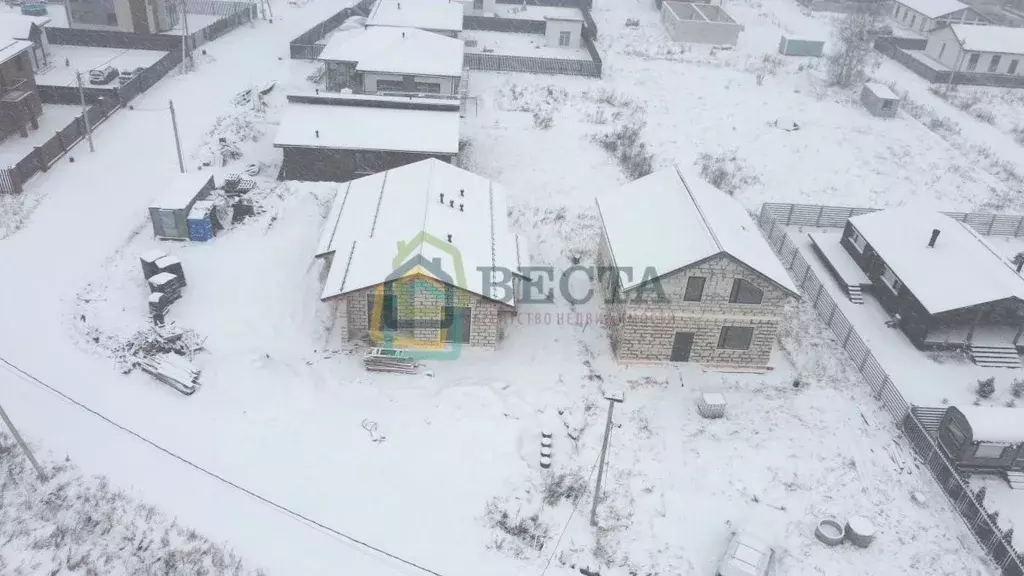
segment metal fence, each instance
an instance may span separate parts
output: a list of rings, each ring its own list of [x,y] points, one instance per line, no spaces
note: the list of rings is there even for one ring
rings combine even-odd
[[[530,57],[516,56],[485,53],[464,53],[464,66],[471,69],[493,71],[571,75],[589,77],[601,77],[601,69],[598,63],[590,60],[575,60],[552,58]]]
[[[0,169],[0,192],[13,193],[21,193],[24,184],[37,173],[48,171],[51,166],[87,135],[84,115],[78,115],[66,127],[58,131],[48,140],[35,148],[14,165]],[[90,126],[93,130],[120,107],[115,99],[100,101],[86,109],[86,114]]]
[[[545,34],[546,28],[546,22],[539,20],[529,20],[523,19],[465,15],[463,18],[463,28],[466,30],[476,30],[514,33],[537,34],[541,35]]]
[[[187,13],[192,14],[214,15],[229,16],[247,10],[251,10],[255,9],[255,3],[247,2],[240,2],[224,0],[186,0],[185,4]]]
[[[917,417],[890,377],[835,302],[787,232],[785,227],[791,225],[825,228],[842,228],[850,217],[875,211],[871,209],[833,206],[765,203],[758,214],[758,222],[767,240],[821,319],[831,330],[870,387],[874,396],[893,417],[978,542],[1001,569],[1004,576],[1024,576],[1024,555],[1017,551],[982,503],[978,501],[967,482],[943,453]],[[1021,236],[1024,216],[974,213],[944,213],[966,223],[983,235]]]
[[[357,4],[344,8],[296,37],[289,43],[290,59],[317,59],[325,47],[317,43],[342,24],[353,15],[368,15],[376,0],[360,0]]]

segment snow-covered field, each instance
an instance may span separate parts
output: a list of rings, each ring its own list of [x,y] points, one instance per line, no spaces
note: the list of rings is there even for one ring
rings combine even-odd
[[[0,283],[4,330],[0,332],[0,354],[46,382],[198,466],[330,527],[446,575],[541,573],[569,575],[571,565],[605,565],[602,575],[710,574],[733,526],[755,526],[780,550],[780,574],[991,574],[982,552],[877,404],[840,348],[806,303],[791,308],[771,371],[763,375],[706,373],[698,367],[616,366],[601,325],[579,320],[599,315],[599,305],[526,305],[498,353],[467,350],[458,361],[431,364],[433,376],[369,375],[333,328],[331,308],[318,301],[319,271],[311,256],[335,185],[273,182],[281,157],[270,145],[284,96],[275,90],[266,114],[233,110],[228,100],[240,89],[276,79],[281,87],[302,85],[312,68],[288,62],[286,42],[339,8],[321,0],[301,6],[276,6],[274,23],[258,22],[212,42],[193,73],[169,76],[97,132],[95,154],[82,152],[29,183],[25,195],[38,203],[20,231],[0,242],[0,266],[14,282]],[[791,0],[736,1],[726,9],[746,27],[736,51],[674,45],[666,39],[651,2],[601,4],[595,11],[606,76],[600,80],[471,72],[469,87],[477,105],[462,127],[470,146],[459,162],[509,189],[512,223],[529,238],[534,263],[566,268],[571,254],[593,261],[596,225],[593,196],[628,180],[619,164],[597,141],[635,127],[657,167],[716,158],[733,173],[736,195],[751,209],[768,200],[891,207],[913,198],[946,210],[1019,205],[1013,184],[994,161],[1024,168],[1023,157],[1001,145],[1006,135],[933,96],[908,71],[883,64],[880,73],[962,128],[956,133],[904,113],[888,121],[869,116],[855,94],[822,88],[822,62],[773,56],[781,31],[827,34],[827,15],[804,15]],[[300,521],[136,440],[1,370],[0,400],[43,453],[68,454],[88,473],[100,473],[217,541],[226,541],[250,564],[281,574],[407,574],[413,569]],[[137,256],[154,246],[145,209],[178,171],[165,103],[173,98],[190,171],[211,157],[219,137],[228,137],[244,154],[231,166],[210,168],[220,175],[260,161],[259,215],[206,244],[160,244],[182,260],[189,285],[168,318],[207,337],[202,390],[188,398],[138,373],[119,375],[104,348],[144,326],[146,290]],[[591,482],[604,421],[603,390],[626,389],[613,432],[601,530],[589,528],[587,494],[573,514],[572,497]],[[823,547],[812,536],[818,518],[865,514],[879,527],[879,539],[869,550]],[[730,404],[726,420],[701,421],[692,404],[700,389],[724,389]],[[537,466],[541,429],[556,429],[553,477]],[[584,428],[577,445],[566,436],[564,425]],[[991,141],[987,164],[976,147]],[[639,18],[639,29],[624,28],[625,18]],[[911,502],[913,492],[924,494],[924,507]]]
[[[43,104],[42,115],[38,118],[39,128],[35,130],[29,129],[27,138],[23,138],[17,134],[10,136],[0,144],[0,165],[11,165],[21,161],[34,148],[43,144],[53,138],[55,133],[67,127],[76,117],[81,115],[82,111],[81,106],[52,104]]]

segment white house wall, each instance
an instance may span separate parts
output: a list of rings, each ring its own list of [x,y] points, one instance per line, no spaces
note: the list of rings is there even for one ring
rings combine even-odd
[[[962,56],[962,51],[959,42],[953,33],[951,28],[946,27],[935,31],[929,35],[928,42],[925,49],[926,55],[951,69],[955,69]]]
[[[582,21],[577,21],[547,20],[545,28],[546,44],[551,47],[562,47],[559,43],[559,37],[561,32],[570,32],[570,45],[564,48],[577,49],[581,46],[581,39]]]
[[[971,56],[974,52],[963,51],[957,39],[950,28],[941,28],[930,35],[925,51],[926,55],[953,70],[968,72],[1003,74],[1010,74],[1010,69],[1012,62],[1017,61],[1016,69],[1012,75],[1019,76],[1024,75],[1024,55],[986,52],[980,53],[977,64],[973,70],[969,70],[968,66]],[[990,72],[989,66],[994,56],[999,56],[999,61],[995,69]]]

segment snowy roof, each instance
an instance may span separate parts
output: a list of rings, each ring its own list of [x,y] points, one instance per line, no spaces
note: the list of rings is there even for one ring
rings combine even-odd
[[[1024,299],[1024,280],[1004,258],[984,239],[970,227],[947,216],[915,206],[905,206],[856,216],[848,220],[898,278],[931,315],[1009,298]],[[928,248],[932,230],[941,231],[934,248]]]
[[[25,51],[32,48],[32,42],[25,40],[12,40],[6,43],[0,43],[0,63],[6,62]]]
[[[214,176],[208,172],[192,172],[175,176],[172,183],[166,188],[164,193],[160,196],[158,201],[151,205],[151,208],[166,210],[184,210],[197,196],[199,192]]]
[[[480,269],[504,268],[519,273],[528,263],[526,242],[508,229],[506,192],[499,184],[436,159],[428,159],[342,184],[329,213],[316,252],[317,257],[334,254],[321,299],[328,299],[383,283],[400,266],[419,256],[429,262],[440,258],[440,268],[465,290],[515,307],[514,296],[487,284]],[[450,233],[454,254],[430,243],[433,239],[445,243]],[[409,246],[409,253],[402,254],[404,244],[416,240],[421,233],[428,239]],[[455,258],[461,259],[461,269],[456,263]],[[449,207],[450,200],[455,200],[455,207]]]
[[[938,18],[969,7],[967,5],[957,0],[895,0],[899,3],[923,15],[928,18]]]
[[[373,26],[409,27],[437,31],[459,32],[463,31],[463,6],[459,3],[446,0],[380,0],[367,19],[366,26]]]
[[[1012,54],[1024,54],[1024,29],[998,26],[978,25],[952,24],[950,27],[964,50],[979,52],[988,52]]]
[[[881,99],[892,100],[899,100],[899,98],[888,86],[877,83],[867,83],[863,86],[877,97]]]
[[[459,111],[418,110],[319,104],[289,103],[274,141],[276,147],[297,147],[449,154],[458,154],[459,128]]]
[[[13,13],[0,13],[0,38],[23,40],[28,40],[30,36],[31,28],[33,24],[42,27],[50,22],[49,17],[35,16],[31,16]]]
[[[355,62],[359,71],[383,72],[456,77],[461,76],[463,65],[463,44],[460,40],[413,28],[378,26],[363,29],[346,34],[333,37],[321,54],[320,60]]]
[[[728,255],[794,295],[799,295],[799,291],[747,212],[739,202],[694,175],[685,175],[682,169],[677,166],[658,171],[625,185],[613,193],[600,196],[596,201],[616,267],[634,269],[633,279],[623,279],[622,290],[628,290],[639,285],[647,268],[653,267],[660,277],[720,254]]]
[[[958,405],[955,407],[963,413],[971,427],[974,441],[981,441],[1013,443],[1024,442],[1024,419],[1017,408],[974,406],[962,406]]]

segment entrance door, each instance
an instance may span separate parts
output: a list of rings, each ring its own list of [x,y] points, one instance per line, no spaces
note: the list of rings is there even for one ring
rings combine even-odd
[[[674,337],[670,360],[673,362],[688,362],[689,360],[694,337],[694,333],[690,332],[677,332]]]

